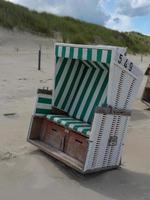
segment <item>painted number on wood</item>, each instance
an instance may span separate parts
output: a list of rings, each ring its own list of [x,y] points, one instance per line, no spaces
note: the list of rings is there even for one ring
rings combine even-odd
[[[125,66],[123,67],[127,69],[131,72],[133,68],[133,63],[131,62],[127,59],[125,59],[125,57],[121,54],[120,54],[118,59],[118,63],[122,65],[123,66]]]

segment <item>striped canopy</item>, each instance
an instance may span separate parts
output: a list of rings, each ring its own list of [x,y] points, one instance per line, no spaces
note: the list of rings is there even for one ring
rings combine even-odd
[[[107,94],[109,73],[110,61],[111,63],[112,50],[104,48],[105,49],[99,48],[92,48],[89,46],[71,45],[57,44],[55,48],[56,63],[55,76],[54,104],[58,108],[67,112],[70,116],[85,122],[91,123],[93,119],[94,113],[97,106],[103,106],[107,104]]]
[[[110,64],[112,53],[112,49],[107,48],[107,49],[103,47],[103,48],[98,47],[92,48],[91,46],[83,45],[82,46],[78,45],[56,44],[55,49],[55,56],[57,57],[68,58],[84,60],[93,61],[101,62],[103,63]]]

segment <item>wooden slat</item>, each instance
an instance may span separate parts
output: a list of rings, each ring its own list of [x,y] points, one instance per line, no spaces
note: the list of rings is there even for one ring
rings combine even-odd
[[[43,142],[39,140],[34,140],[28,139],[28,143],[29,142],[34,145],[37,146],[37,147],[51,156],[62,162],[70,167],[75,169],[76,170],[81,173],[83,173],[83,164],[79,161],[73,158],[62,152],[51,146],[46,144]]]

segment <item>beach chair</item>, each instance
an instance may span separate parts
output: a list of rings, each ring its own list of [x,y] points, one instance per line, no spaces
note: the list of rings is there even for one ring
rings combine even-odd
[[[55,67],[54,86],[53,90],[39,89],[37,93],[37,100],[34,113],[32,117],[28,135],[28,141],[43,151],[60,161],[84,174],[88,173],[116,168],[120,167],[120,162],[125,139],[127,132],[128,124],[131,113],[131,107],[139,88],[143,75],[141,71],[126,57],[126,48],[99,45],[95,46],[85,45],[80,45],[57,43],[55,46]]]

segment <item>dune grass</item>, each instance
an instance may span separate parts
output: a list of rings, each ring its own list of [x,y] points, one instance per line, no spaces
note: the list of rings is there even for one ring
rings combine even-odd
[[[68,17],[62,17],[47,13],[44,12],[40,13],[28,9],[22,6],[18,5],[2,0],[0,0],[0,26],[10,29],[18,28],[17,29],[43,35],[45,36],[57,38],[56,35],[60,35],[61,40],[64,42],[78,43],[85,44],[102,44],[122,46],[128,47],[129,51],[135,53],[150,53],[150,37],[139,33],[133,32],[120,32],[109,29],[102,26],[82,21]]]

